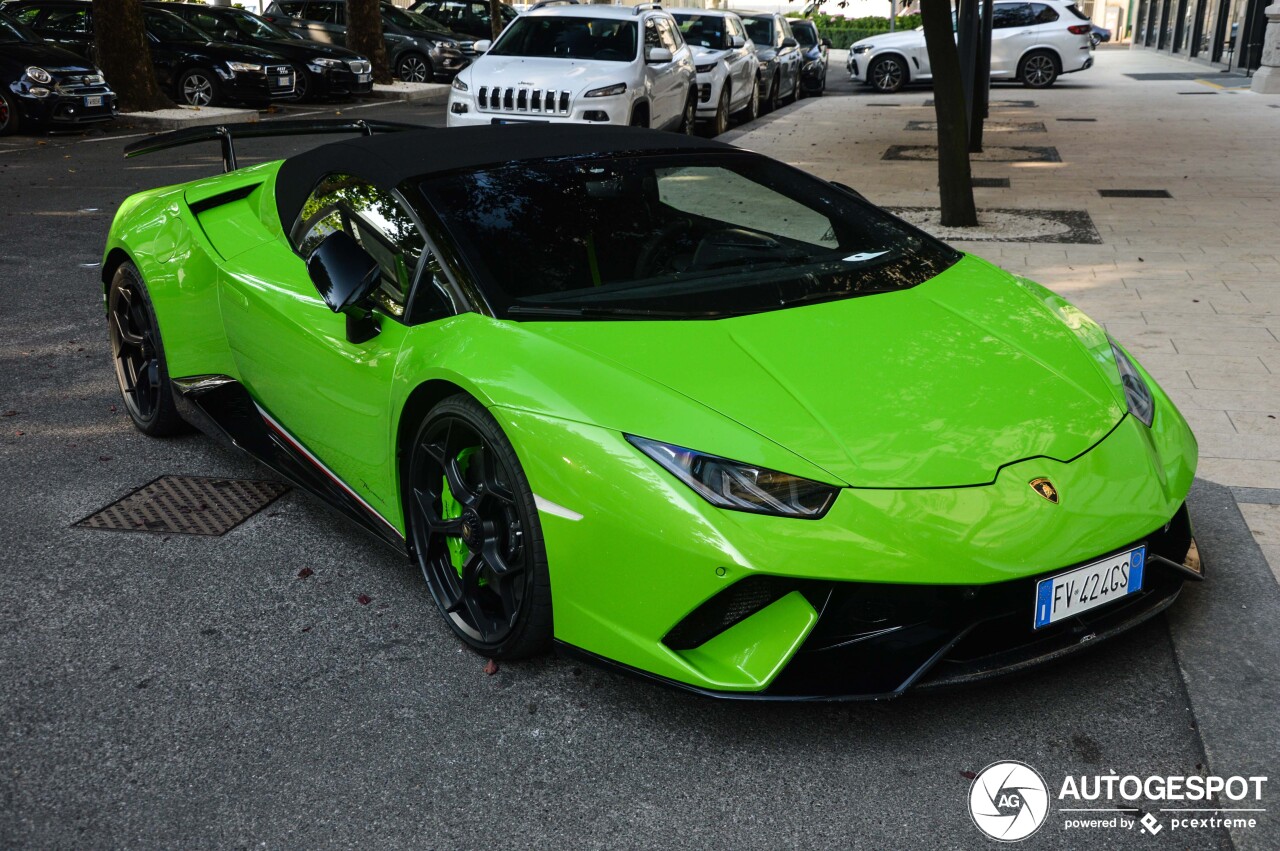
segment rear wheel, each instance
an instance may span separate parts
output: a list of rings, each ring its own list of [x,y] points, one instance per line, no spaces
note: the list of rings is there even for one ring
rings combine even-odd
[[[473,650],[493,658],[516,659],[547,651],[553,634],[550,584],[538,515],[531,490],[512,447],[496,421],[480,403],[461,393],[439,403],[421,424],[411,450],[407,498],[410,533],[416,557],[434,601],[457,636]]]
[[[691,86],[686,101],[679,126],[676,131],[688,135],[694,135],[696,131],[697,91],[696,86]]]
[[[215,106],[220,104],[222,100],[219,82],[216,74],[211,70],[204,68],[192,68],[183,73],[178,82],[178,96],[180,103],[197,107]]]
[[[108,331],[118,383],[126,410],[137,428],[150,436],[162,437],[187,431],[188,427],[178,414],[171,387],[159,328],[149,294],[138,270],[132,263],[125,262],[115,271],[108,292]]]
[[[412,83],[428,83],[433,81],[434,74],[430,59],[418,53],[407,53],[398,60],[396,67],[396,76],[400,81]]]
[[[9,135],[15,133],[20,129],[21,117],[16,103],[13,98],[8,92],[0,91],[0,136]]]
[[[1046,51],[1037,51],[1026,55],[1020,64],[1018,72],[1018,78],[1026,87],[1035,88],[1046,88],[1052,85],[1060,73],[1056,58]]]
[[[894,93],[901,89],[906,80],[907,73],[903,61],[896,56],[889,55],[876,59],[868,69],[867,78],[873,88],[882,93]]]

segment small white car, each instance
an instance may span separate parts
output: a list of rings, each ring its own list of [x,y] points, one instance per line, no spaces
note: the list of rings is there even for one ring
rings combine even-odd
[[[1088,69],[1093,63],[1090,38],[1091,22],[1073,3],[1062,0],[1039,0],[1032,2],[1006,1],[993,3],[992,14],[991,80],[1016,80],[1031,88],[1048,88],[1062,74]],[[850,49],[847,64],[851,79],[865,83],[881,92],[896,92],[906,83],[930,81],[932,76],[923,29],[918,29],[870,37],[854,43]]]
[[[672,12],[686,42],[693,51],[697,75],[698,97],[697,118],[711,122],[711,132],[716,136],[727,130],[730,116],[735,116],[744,122],[758,118],[760,107],[759,83],[754,45],[748,37],[744,23],[735,13],[721,10],[695,10],[677,9]]]
[[[483,54],[453,80],[447,115],[447,126],[520,123],[579,123],[631,125],[693,133],[697,103],[696,76],[693,54],[672,16],[653,3],[629,7],[580,4],[574,0],[550,0],[537,4],[509,24],[495,43],[476,42],[477,54]]]

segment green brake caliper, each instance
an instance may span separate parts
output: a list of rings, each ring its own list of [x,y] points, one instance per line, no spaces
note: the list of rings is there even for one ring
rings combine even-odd
[[[453,519],[461,516],[463,512],[463,506],[454,497],[449,486],[447,478],[442,475],[442,491],[441,495],[442,513],[442,519]],[[467,546],[460,537],[448,537],[446,542],[450,556],[451,563],[460,576],[467,557]],[[459,469],[464,476],[467,471],[470,457],[479,447],[470,447],[460,451],[457,456]]]

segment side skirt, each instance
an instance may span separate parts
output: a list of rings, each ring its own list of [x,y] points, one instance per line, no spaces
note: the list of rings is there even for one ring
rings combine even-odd
[[[220,442],[247,453],[298,487],[317,497],[327,506],[354,523],[403,556],[408,557],[409,548],[403,535],[347,485],[255,401],[243,385],[229,376],[206,375],[172,379],[174,398],[184,419]]]

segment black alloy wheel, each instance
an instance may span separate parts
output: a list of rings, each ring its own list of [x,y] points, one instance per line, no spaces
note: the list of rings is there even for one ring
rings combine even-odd
[[[179,102],[189,106],[202,107],[217,106],[221,101],[221,93],[217,76],[213,71],[203,68],[192,68],[183,73],[178,84],[178,90]]]
[[[471,648],[492,658],[522,658],[545,652],[550,646],[552,627],[550,584],[537,507],[513,448],[492,416],[473,398],[458,394],[439,403],[422,423],[411,449],[407,498],[411,544],[432,596],[453,631]]]
[[[300,64],[294,66],[295,74],[295,89],[294,94],[295,100],[300,102],[308,100],[311,95],[312,88],[310,76],[310,73],[306,66]]]
[[[178,413],[169,380],[163,345],[151,300],[140,274],[133,264],[126,262],[115,271],[108,293],[108,332],[118,383],[126,410],[136,427],[145,434],[158,437],[185,432],[189,429]]]
[[[776,111],[780,106],[780,94],[781,82],[780,75],[774,75],[768,96],[766,97],[762,108],[762,112],[769,113]]]

